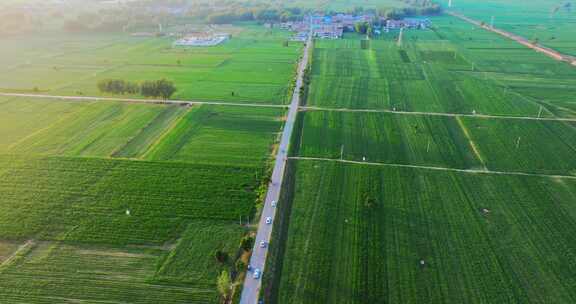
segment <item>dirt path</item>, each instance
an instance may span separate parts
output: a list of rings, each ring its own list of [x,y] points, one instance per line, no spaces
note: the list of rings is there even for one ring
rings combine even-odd
[[[290,159],[299,160],[317,161],[334,162],[349,164],[355,164],[386,167],[401,168],[409,168],[430,170],[439,171],[455,172],[473,174],[500,175],[521,176],[540,177],[558,179],[569,179],[576,180],[576,176],[564,175],[553,175],[521,172],[501,171],[480,170],[470,169],[461,169],[441,167],[413,165],[384,163],[368,162],[334,159],[325,158],[305,157],[290,157]]]
[[[482,28],[486,30],[491,31],[505,37],[515,41],[523,45],[536,51],[544,54],[556,60],[566,62],[576,67],[576,57],[560,53],[560,52],[555,50],[530,41],[524,37],[489,26],[490,25],[482,24],[481,22],[465,16],[461,14],[453,12],[446,12],[450,15]]]
[[[322,111],[345,112],[372,113],[388,113],[402,115],[436,116],[445,117],[469,117],[491,119],[507,119],[522,120],[545,121],[553,121],[576,122],[576,118],[541,117],[521,116],[492,115],[478,114],[465,114],[451,113],[429,112],[396,111],[384,109],[359,109],[337,108],[332,108],[309,106],[299,108],[302,110],[311,111]]]
[[[151,99],[125,98],[105,97],[83,96],[66,96],[58,95],[36,94],[12,93],[0,92],[0,96],[9,97],[19,97],[41,99],[50,99],[81,102],[82,101],[86,102],[95,101],[105,101],[133,103],[162,104],[176,104],[185,106],[188,105],[217,105],[226,106],[249,107],[276,108],[289,108],[289,105],[265,104],[243,103],[232,102],[212,101],[175,100]]]

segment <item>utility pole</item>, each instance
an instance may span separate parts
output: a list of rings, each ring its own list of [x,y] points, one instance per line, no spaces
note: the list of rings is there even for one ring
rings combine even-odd
[[[343,160],[344,146],[343,144],[341,147],[341,153],[340,160]]]
[[[517,151],[520,145],[521,139],[521,137],[519,137],[516,144],[516,149]]]
[[[491,24],[490,25],[493,30],[494,26],[495,16],[492,16],[491,19]]]
[[[452,0],[449,0],[448,7],[451,8],[452,8],[453,2]]]

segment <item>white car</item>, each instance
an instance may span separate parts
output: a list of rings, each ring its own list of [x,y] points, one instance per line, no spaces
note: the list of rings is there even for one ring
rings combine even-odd
[[[259,279],[261,275],[261,273],[260,269],[256,269],[253,274],[253,278],[255,279]]]
[[[260,247],[263,248],[267,247],[266,246],[266,243],[263,239],[260,243]]]
[[[272,208],[273,207],[276,207],[276,201],[273,200],[271,203]]]
[[[271,217],[267,217],[266,220],[266,224],[271,224],[272,222],[272,221]]]

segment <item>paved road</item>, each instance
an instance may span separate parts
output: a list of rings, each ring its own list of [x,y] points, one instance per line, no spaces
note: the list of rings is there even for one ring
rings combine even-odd
[[[307,157],[290,157],[290,159],[301,160],[316,161],[335,162],[351,164],[355,164],[386,167],[405,168],[410,168],[440,171],[446,171],[463,173],[478,174],[505,175],[520,176],[525,176],[540,177],[560,179],[576,179],[576,176],[564,175],[555,175],[531,173],[507,171],[493,171],[487,170],[465,169],[448,168],[444,167],[425,166],[401,164],[383,163],[364,161],[357,161],[325,158]]]
[[[576,118],[541,117],[521,116],[492,115],[478,114],[460,114],[452,113],[430,112],[404,111],[396,111],[384,109],[359,109],[337,108],[332,108],[309,106],[304,106],[299,108],[300,110],[317,111],[349,112],[374,113],[389,113],[403,115],[431,116],[452,117],[470,117],[490,119],[524,120],[547,121],[555,121],[576,122]]]
[[[521,36],[495,28],[463,15],[453,12],[448,12],[448,14],[485,29],[491,31],[500,35],[516,41],[521,44],[536,51],[544,54],[552,58],[557,60],[562,61],[569,63],[574,66],[576,66],[576,57],[560,53],[559,51],[546,47],[536,43],[533,43],[527,39]]]
[[[240,103],[202,101],[184,100],[178,100],[148,99],[126,98],[103,97],[83,96],[62,96],[58,95],[36,94],[12,93],[6,93],[0,92],[0,96],[9,97],[20,97],[44,99],[53,99],[69,101],[109,101],[133,103],[165,104],[194,105],[216,105],[229,106],[252,107],[279,108],[288,108],[290,105],[264,104]]]
[[[300,102],[300,90],[303,85],[303,76],[308,63],[309,53],[312,43],[310,39],[306,45],[303,56],[301,60],[298,68],[296,85],[290,106],[287,120],[284,127],[279,146],[272,175],[259,224],[256,240],[250,262],[252,269],[259,269],[263,274],[269,247],[261,248],[259,243],[263,240],[268,244],[272,234],[272,228],[276,214],[276,208],[272,206],[271,201],[278,202],[280,195],[288,154],[289,145]],[[253,279],[253,272],[249,272],[246,277],[244,284],[240,304],[254,304],[258,303],[261,286],[261,279]],[[271,218],[272,224],[265,223],[267,218]]]

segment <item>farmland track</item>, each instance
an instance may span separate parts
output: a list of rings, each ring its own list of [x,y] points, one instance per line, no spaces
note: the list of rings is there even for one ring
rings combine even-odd
[[[99,101],[105,101],[120,102],[133,103],[156,104],[173,104],[185,106],[188,105],[214,105],[223,106],[246,107],[271,108],[288,108],[290,105],[265,104],[243,103],[234,103],[218,101],[205,101],[183,100],[176,100],[148,99],[126,98],[103,97],[85,96],[64,96],[58,95],[36,94],[12,93],[0,92],[0,96],[9,97],[18,97],[42,99],[51,99],[80,102]]]
[[[504,37],[508,38],[517,42],[527,47],[545,55],[556,60],[569,63],[573,66],[576,66],[576,57],[560,53],[560,52],[551,48],[543,46],[537,43],[532,43],[527,39],[523,37],[500,29],[481,23],[481,22],[458,13],[452,12],[447,12],[447,14],[460,19],[467,22],[484,29],[498,34]]]
[[[461,169],[441,167],[415,165],[399,164],[385,163],[369,162],[327,158],[307,157],[289,157],[294,160],[317,161],[334,162],[349,164],[356,164],[372,166],[390,167],[397,168],[406,168],[421,169],[439,171],[444,171],[474,174],[500,175],[517,176],[523,176],[540,177],[558,179],[571,179],[576,180],[576,176],[564,175],[554,175],[522,172],[502,171],[479,170],[471,169]]]
[[[300,107],[301,110],[310,111],[320,111],[343,112],[372,113],[386,113],[402,115],[430,116],[451,117],[468,117],[490,119],[505,119],[543,121],[553,121],[576,122],[576,118],[541,117],[519,116],[490,115],[482,114],[469,114],[451,113],[429,112],[407,111],[397,111],[382,109],[360,109],[338,108],[331,108],[311,106]]]

